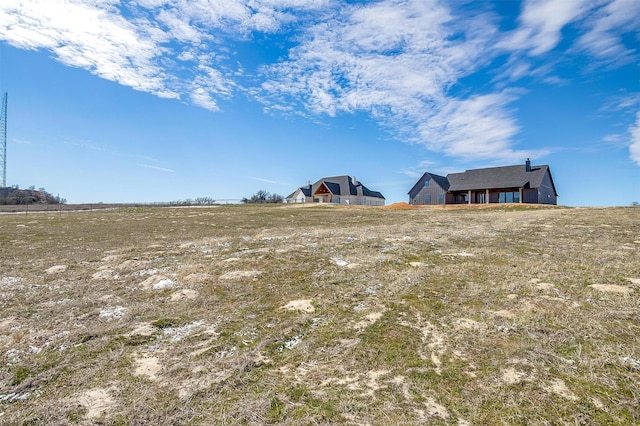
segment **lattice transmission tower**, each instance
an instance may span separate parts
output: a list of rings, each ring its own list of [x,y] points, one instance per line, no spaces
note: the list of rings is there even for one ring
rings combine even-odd
[[[6,188],[6,174],[7,152],[7,106],[8,92],[5,92],[3,96],[1,113],[0,114],[0,176],[1,182],[0,188]]]

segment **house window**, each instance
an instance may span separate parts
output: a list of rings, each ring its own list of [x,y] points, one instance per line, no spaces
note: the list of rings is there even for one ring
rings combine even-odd
[[[425,204],[430,204],[431,202],[431,198],[430,194],[426,194],[425,197]]]
[[[438,204],[444,204],[444,194],[438,194]]]
[[[520,202],[520,198],[519,191],[512,191],[508,192],[500,192],[499,195],[499,203],[518,203]]]
[[[429,180],[426,180],[424,184],[425,187],[429,187]]]

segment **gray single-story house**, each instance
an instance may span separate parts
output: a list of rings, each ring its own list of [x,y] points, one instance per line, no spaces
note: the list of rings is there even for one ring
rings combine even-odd
[[[445,177],[426,172],[412,188],[409,192],[409,203],[416,205],[475,204],[502,203],[527,203],[556,205],[558,196],[550,170],[549,165],[533,165],[528,158],[524,164],[508,166],[467,170],[462,173],[455,173],[449,174]]]
[[[346,204],[359,205],[384,206],[385,202],[384,196],[379,192],[370,190],[354,177],[343,175],[323,178],[314,183],[299,188],[285,198],[286,203],[323,203]]]

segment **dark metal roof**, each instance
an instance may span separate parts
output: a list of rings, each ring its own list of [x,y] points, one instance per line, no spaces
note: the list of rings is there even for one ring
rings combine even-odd
[[[324,180],[323,182],[332,194],[337,195],[341,195],[341,185],[338,183]]]
[[[290,199],[294,197],[296,192],[299,190],[306,196],[304,197],[311,197],[312,184],[311,186],[310,184],[305,186],[304,186],[297,189],[286,197],[284,198]]]
[[[353,177],[343,175],[323,178],[314,183],[314,184],[299,188],[303,192],[306,197],[311,197],[323,183],[331,193],[335,195],[347,195],[371,197],[385,199],[381,192],[375,191],[369,189]],[[293,198],[295,191],[287,197],[285,198]]]
[[[364,186],[365,185],[360,184],[363,196],[381,198],[381,199],[385,199],[381,192],[375,191],[373,191]]]
[[[539,188],[546,174],[549,173],[549,165],[530,166],[530,171],[526,172],[526,165],[521,165],[498,167],[468,170],[463,173],[457,173],[446,175],[450,186],[448,191],[461,191],[491,189],[526,188]]]
[[[362,196],[375,197],[384,199],[384,196],[379,192],[370,190],[365,186],[354,178],[346,175],[341,176],[325,177],[313,184],[313,194],[321,183],[324,183],[334,195],[345,195]]]

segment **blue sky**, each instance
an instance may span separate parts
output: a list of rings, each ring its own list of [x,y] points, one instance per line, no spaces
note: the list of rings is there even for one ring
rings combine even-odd
[[[287,196],[297,187],[325,176],[352,174],[369,188],[384,193],[388,203],[408,200],[407,192],[424,171],[445,175],[472,168],[519,164],[530,158],[533,164],[550,164],[561,205],[627,205],[640,199],[640,0],[561,0],[491,1],[381,0],[2,0],[0,7],[0,90],[9,92],[7,162],[7,185],[43,187],[73,203],[174,201],[206,196],[218,199],[238,199],[262,189]]]

